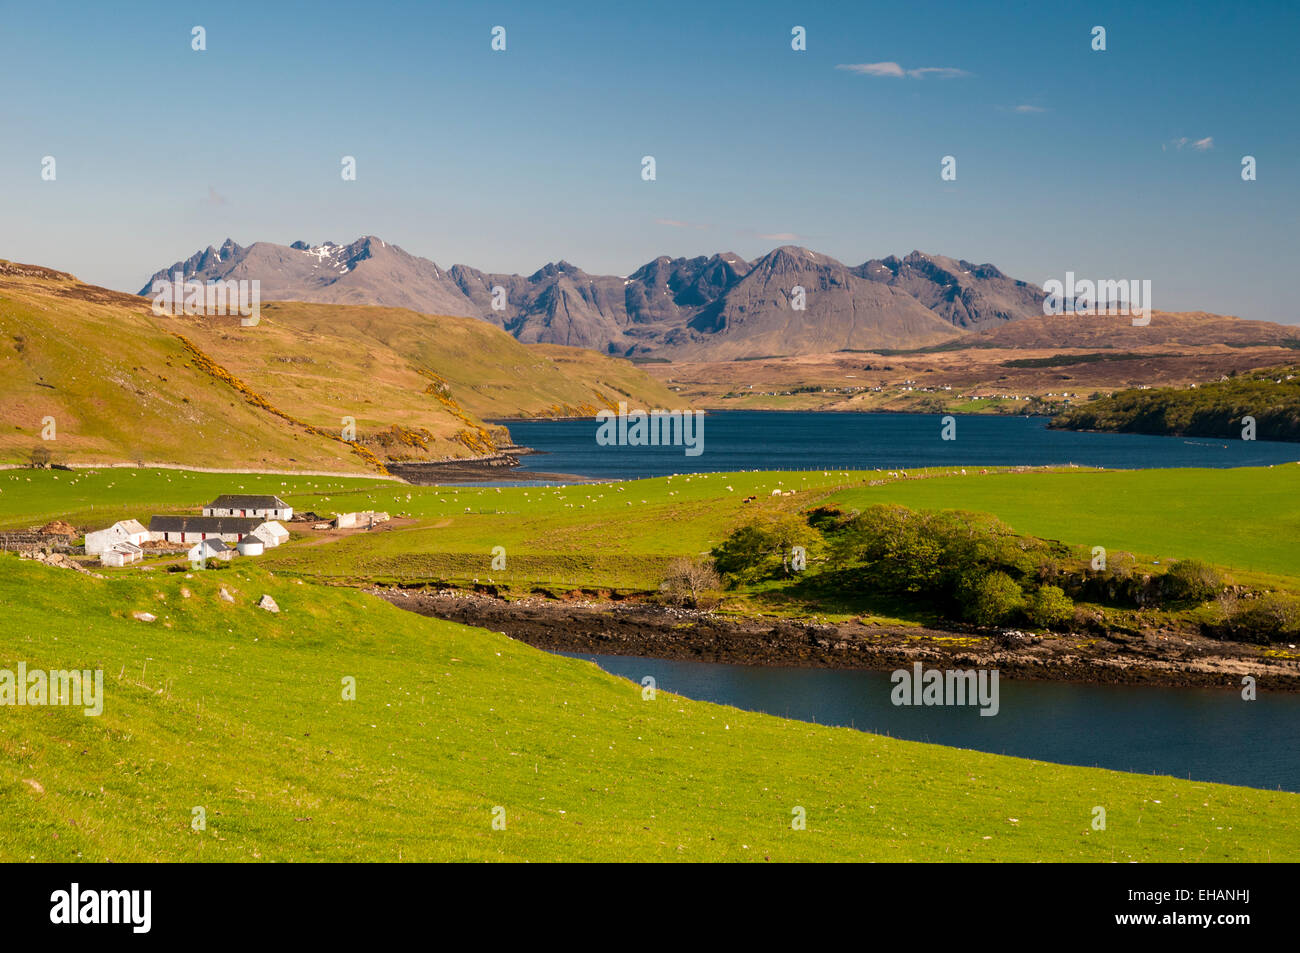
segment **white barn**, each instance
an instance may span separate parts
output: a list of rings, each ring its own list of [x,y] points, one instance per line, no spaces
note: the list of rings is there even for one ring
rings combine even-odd
[[[87,533],[85,537],[85,551],[87,555],[99,555],[111,551],[118,543],[129,543],[138,547],[150,538],[150,531],[137,520],[131,519],[118,522],[103,530]]]
[[[213,538],[201,541],[191,548],[187,555],[191,563],[201,562],[210,559],[230,560],[235,554],[235,550],[226,545],[222,540]]]
[[[242,517],[259,518],[263,520],[292,520],[293,508],[276,496],[231,494],[220,496],[215,500],[203,507],[202,515],[212,517]]]
[[[259,556],[264,554],[265,545],[261,539],[254,533],[240,540],[236,545],[236,549],[241,556]]]
[[[152,539],[182,544],[199,542],[214,538],[233,544],[258,528],[265,521],[256,518],[194,516],[153,516],[149,528]]]
[[[263,523],[252,530],[251,535],[262,541],[265,547],[270,548],[283,544],[289,540],[290,534],[279,522],[271,520]]]
[[[142,547],[133,543],[124,541],[116,544],[110,549],[105,550],[100,553],[100,565],[118,567],[138,561],[143,558],[144,551]]]

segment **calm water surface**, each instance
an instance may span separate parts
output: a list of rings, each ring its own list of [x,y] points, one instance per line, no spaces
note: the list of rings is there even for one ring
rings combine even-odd
[[[1300,694],[1260,694],[1256,701],[1243,701],[1238,690],[1091,685],[999,679],[999,714],[982,717],[976,707],[908,707],[892,705],[889,672],[753,666],[574,653],[559,653],[593,661],[611,673],[639,682],[652,675],[658,689],[692,698],[822,724],[844,726],[905,739],[1060,763],[1300,792]]]
[[[1121,469],[1157,467],[1234,467],[1267,465],[1300,460],[1300,443],[1072,432],[1047,429],[1045,417],[957,416],[955,441],[941,440],[941,415],[727,411],[706,414],[702,454],[687,457],[682,447],[597,446],[595,420],[504,420],[518,444],[544,452],[523,457],[512,477],[526,481],[530,471],[569,474],[602,479],[642,478],[677,473],[791,469],[906,469],[931,466],[1079,465]]]

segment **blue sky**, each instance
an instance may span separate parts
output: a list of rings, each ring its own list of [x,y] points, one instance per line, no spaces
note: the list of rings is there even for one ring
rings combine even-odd
[[[0,257],[66,269],[91,282],[135,292],[154,270],[221,240],[322,243],[373,234],[438,262],[525,274],[561,258],[597,273],[626,274],[657,255],[696,255],[728,250],[753,258],[783,243],[806,245],[850,264],[915,249],[985,262],[1037,284],[1071,270],[1083,278],[1150,278],[1156,308],[1209,310],[1289,323],[1300,321],[1290,290],[1299,214],[1300,4],[1122,3],[657,3],[644,4],[264,3],[8,4],[0,37]],[[1241,181],[1241,156],[1256,156],[1258,181]],[[1092,26],[1107,27],[1107,51],[1090,50]],[[944,155],[957,157],[957,181],[939,179]],[[343,155],[357,157],[357,181],[339,177]],[[190,50],[194,25],[207,29],[207,51]],[[807,51],[790,49],[795,24],[807,28]],[[495,25],[506,27],[506,52],[489,49]],[[656,158],[657,180],[640,179],[643,155]],[[45,155],[57,159],[57,180],[40,180]]]

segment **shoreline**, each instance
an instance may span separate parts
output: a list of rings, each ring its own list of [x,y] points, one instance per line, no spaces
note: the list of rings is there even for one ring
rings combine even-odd
[[[921,662],[928,666],[995,669],[1008,678],[1089,683],[1212,688],[1240,691],[1244,675],[1256,677],[1257,691],[1300,691],[1300,661],[1263,656],[1266,646],[1167,636],[1088,638],[1070,635],[1005,632],[1000,636],[972,630],[866,625],[859,622],[828,624],[792,619],[737,617],[640,601],[599,601],[582,594],[570,601],[536,597],[509,602],[488,594],[448,590],[420,590],[370,587],[366,590],[400,608],[423,615],[497,631],[542,650],[763,666],[893,670]]]

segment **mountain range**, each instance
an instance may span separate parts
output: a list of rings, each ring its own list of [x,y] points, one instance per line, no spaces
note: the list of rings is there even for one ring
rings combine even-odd
[[[565,261],[550,263],[528,276],[487,273],[462,264],[446,269],[371,235],[346,245],[257,242],[244,247],[229,239],[155,273],[139,293],[150,296],[153,283],[180,273],[185,280],[259,280],[262,299],[402,307],[429,314],[477,317],[500,327],[522,342],[577,346],[623,357],[652,357],[679,360],[730,360],[863,349],[921,347],[1042,313],[1043,289],[1007,276],[994,266],[917,252],[851,266],[800,246],[781,246],[751,263],[730,252],[692,258],[659,257],[626,276],[592,275]]]

